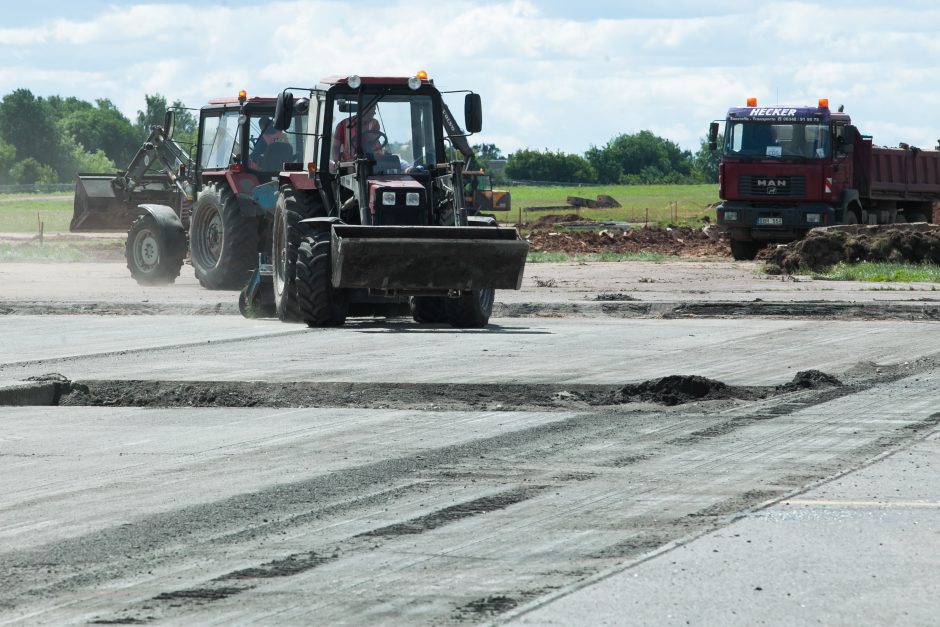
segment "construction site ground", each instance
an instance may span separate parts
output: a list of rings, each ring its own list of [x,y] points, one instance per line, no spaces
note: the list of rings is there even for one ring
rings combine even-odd
[[[342,328],[322,329],[238,316],[234,293],[201,290],[188,265],[173,286],[140,288],[120,262],[0,264],[0,402],[0,455],[0,624],[498,624],[553,625],[638,624],[933,624],[940,607],[932,588],[940,563],[940,494],[933,479],[940,460],[940,293],[933,284],[866,284],[763,275],[759,264],[710,255],[646,262],[529,264],[521,291],[499,291],[491,325],[478,331],[415,323],[409,319],[352,319]]]

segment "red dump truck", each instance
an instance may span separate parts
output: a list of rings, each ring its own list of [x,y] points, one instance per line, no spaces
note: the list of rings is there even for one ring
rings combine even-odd
[[[734,259],[753,259],[761,247],[772,241],[784,243],[802,238],[811,228],[836,224],[878,224],[933,221],[933,203],[940,200],[940,150],[924,150],[903,144],[898,148],[875,147],[870,136],[861,135],[841,106],[837,112],[830,111],[827,99],[820,99],[817,107],[759,107],[755,99],[749,98],[746,107],[730,109],[725,120],[723,152],[719,167],[719,195],[722,201],[716,209],[718,225],[729,234]],[[719,122],[713,122],[709,130],[710,149],[717,150]]]

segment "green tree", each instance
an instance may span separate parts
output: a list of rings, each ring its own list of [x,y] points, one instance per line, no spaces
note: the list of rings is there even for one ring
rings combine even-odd
[[[5,184],[13,182],[12,173],[11,171],[16,162],[16,152],[14,147],[0,138],[0,184]]]
[[[64,131],[72,136],[89,152],[101,151],[114,163],[125,165],[131,160],[146,136],[140,136],[137,130],[131,123],[108,99],[98,99],[95,107],[85,102],[83,107],[77,107],[63,116],[61,122]]]
[[[55,166],[60,150],[60,133],[51,108],[42,98],[37,98],[27,89],[18,89],[4,97],[0,103],[0,138],[15,147],[17,158],[21,160],[32,158],[37,162]]]
[[[704,183],[718,183],[719,169],[719,163],[723,150],[724,139],[722,134],[718,134],[718,148],[714,151],[709,150],[707,138],[701,140],[701,144],[699,149],[694,156],[693,165],[693,174],[696,179]]]
[[[11,169],[11,177],[13,182],[19,184],[50,183],[54,183],[58,180],[58,176],[55,170],[51,167],[41,163],[32,157],[28,157],[17,162]]]
[[[690,151],[684,151],[675,143],[667,139],[657,136],[650,131],[646,130],[633,134],[621,134],[611,140],[602,148],[592,146],[584,155],[597,172],[598,180],[603,183],[662,182],[682,182],[690,177],[692,166],[692,156]]]
[[[481,143],[473,145],[472,148],[478,160],[484,164],[491,160],[503,159],[504,157],[501,150],[494,144]]]
[[[137,111],[136,126],[142,138],[148,136],[152,125],[164,125],[166,112],[168,108],[166,96],[159,94],[145,95],[145,111]],[[176,117],[176,127],[174,135],[174,139],[190,141],[194,138],[197,127],[197,117],[181,101],[175,100],[168,107],[177,110]]]
[[[552,182],[577,183],[590,183],[596,181],[596,173],[590,163],[581,156],[562,152],[540,151],[524,149],[510,155],[506,167],[506,175],[513,179]]]

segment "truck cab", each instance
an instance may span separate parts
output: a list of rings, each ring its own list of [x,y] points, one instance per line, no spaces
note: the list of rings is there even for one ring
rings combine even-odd
[[[718,225],[729,234],[735,259],[753,259],[764,244],[771,241],[786,242],[802,238],[810,228],[857,220],[853,207],[858,201],[858,194],[852,190],[853,174],[852,152],[858,136],[847,113],[829,111],[827,99],[821,99],[816,107],[760,107],[755,99],[749,99],[746,107],[729,109],[725,122],[723,150],[719,166],[719,195],[722,201],[716,209]],[[718,124],[713,122],[708,138],[716,145]]]

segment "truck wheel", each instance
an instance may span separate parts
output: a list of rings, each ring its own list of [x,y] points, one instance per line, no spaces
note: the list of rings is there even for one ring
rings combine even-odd
[[[193,207],[190,229],[191,260],[197,279],[204,288],[219,290],[240,290],[248,279],[249,274],[257,267],[260,238],[261,218],[242,215],[232,192],[227,188],[220,190],[216,185],[209,185],[202,191]]]
[[[419,323],[442,323],[447,321],[445,306],[447,298],[443,297],[419,297],[418,296],[410,298],[410,311],[414,320]]]
[[[302,320],[297,299],[295,279],[298,249],[304,237],[312,234],[308,226],[300,223],[302,219],[325,216],[326,212],[319,198],[313,194],[297,191],[288,185],[280,190],[275,211],[273,229],[272,261],[274,274],[273,285],[277,316],[281,320],[287,322]]]
[[[858,213],[853,209],[847,208],[844,213],[843,219],[843,223],[847,225],[856,225],[860,223],[860,218]]]
[[[156,221],[151,215],[147,214],[136,219],[128,232],[125,248],[125,255],[131,275],[140,285],[163,285],[173,283],[180,273],[184,255],[179,253],[173,254],[170,250],[169,243]]]
[[[453,299],[445,299],[445,315],[448,323],[452,326],[458,328],[482,328],[486,326],[492,311],[496,291],[490,288],[481,289],[463,292],[460,297]]]
[[[331,282],[331,245],[329,233],[318,233],[312,237],[305,237],[298,249],[296,263],[296,276],[295,280],[297,299],[301,318],[309,327],[341,326],[345,321],[349,309],[348,296],[344,290],[335,289]]]
[[[914,211],[916,212],[905,212],[906,221],[910,223],[921,222],[929,222],[928,216],[924,213]]]
[[[730,244],[733,258],[736,260],[752,260],[756,258],[757,254],[761,247],[760,242],[751,241],[731,240]]]

